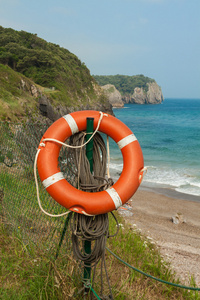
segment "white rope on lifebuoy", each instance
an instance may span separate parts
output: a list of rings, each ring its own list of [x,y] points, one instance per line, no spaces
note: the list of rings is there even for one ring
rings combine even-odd
[[[100,117],[96,128],[95,130],[89,139],[83,144],[79,146],[72,146],[55,139],[51,138],[47,138],[42,140],[42,143],[40,143],[40,146],[44,146],[46,144],[43,142],[50,141],[55,142],[66,147],[76,149],[84,147],[94,136],[98,130],[101,122],[103,118],[103,116],[107,116],[109,115],[102,113],[104,112],[98,112],[100,113]]]
[[[109,141],[109,137],[107,134],[107,175],[109,179],[110,177],[110,152]]]
[[[72,146],[55,139],[49,138],[43,139],[41,144],[40,142],[40,146],[42,147],[45,147],[45,143],[43,142],[50,141],[55,142],[69,148],[73,148],[75,149],[84,147],[94,136],[98,130],[100,125],[103,118],[103,116],[107,116],[109,115],[102,113],[104,112],[99,112],[100,114],[99,120],[97,126],[95,130],[89,139],[83,144],[79,146]],[[70,211],[68,211],[64,213],[56,215],[46,212],[43,208],[41,204],[39,193],[39,189],[37,177],[37,161],[40,150],[39,148],[35,156],[34,165],[34,175],[36,187],[37,197],[38,203],[40,208],[43,213],[51,217],[61,217],[70,213]],[[82,212],[86,215],[89,216],[94,216],[86,213],[86,212]]]
[[[144,174],[142,175],[141,176],[140,174],[139,179],[141,179],[141,181],[142,181],[144,177],[147,173],[148,169],[149,168],[145,167],[143,169],[142,168],[140,172]]]
[[[40,208],[43,213],[51,217],[61,217],[68,214],[69,213],[71,212],[69,211],[68,211],[64,213],[56,215],[51,214],[45,211],[42,206],[41,203],[39,193],[39,189],[37,177],[37,169],[36,171],[37,167],[36,168],[37,164],[37,160],[39,153],[41,149],[38,149],[38,150],[35,157],[34,166],[34,175],[36,187],[37,197],[38,203]]]

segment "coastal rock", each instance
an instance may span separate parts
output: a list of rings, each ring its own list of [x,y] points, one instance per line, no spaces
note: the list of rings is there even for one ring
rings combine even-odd
[[[103,89],[105,93],[108,98],[109,102],[112,106],[113,107],[119,108],[124,106],[124,102],[122,101],[122,97],[120,92],[116,89],[114,85],[110,84],[109,84],[102,86],[102,90]]]
[[[163,100],[164,102],[164,98],[163,96],[161,87],[159,86],[158,85],[156,82],[151,82],[153,83],[147,83],[148,87],[147,96],[147,103],[150,104],[160,104]]]
[[[182,223],[186,223],[186,221],[181,213],[177,213],[176,215],[172,217],[172,222],[177,225],[177,224]]]
[[[35,85],[31,85],[30,89],[31,91],[32,96],[37,98],[40,94],[39,90],[37,89]]]
[[[35,98],[39,97],[41,95],[41,91],[39,90],[40,89],[35,86],[37,85],[32,84],[29,79],[21,79],[20,86],[20,87],[23,91],[27,91],[28,92]]]
[[[143,89],[143,88],[136,87],[134,90],[134,92],[131,98],[131,103],[140,104],[145,104],[146,102],[146,94]]]
[[[146,83],[148,88],[146,92],[144,88],[137,87],[134,89],[134,93],[132,95],[123,97],[123,99],[122,99],[125,103],[142,104],[160,104],[163,100],[164,102],[164,98],[163,96],[161,87],[155,82]]]

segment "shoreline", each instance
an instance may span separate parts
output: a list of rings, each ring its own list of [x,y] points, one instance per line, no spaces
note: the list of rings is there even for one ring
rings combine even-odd
[[[190,285],[190,278],[193,276],[198,287],[200,287],[200,204],[199,197],[188,195],[183,194],[172,190],[159,188],[152,188],[141,186],[129,202],[131,209],[126,211],[120,210],[120,214],[124,217],[125,221],[133,228],[138,230],[152,241],[159,249],[161,254],[164,258],[164,260],[170,263],[172,270],[174,270],[183,284]],[[182,214],[182,221],[178,224],[173,224],[172,219],[177,214]]]
[[[170,188],[158,187],[159,186],[155,187],[155,186],[153,187],[146,185],[142,183],[138,190],[142,190],[152,192],[157,194],[166,196],[171,198],[183,200],[198,202],[200,203],[200,196],[198,196],[190,194],[183,193],[179,192],[174,189]]]

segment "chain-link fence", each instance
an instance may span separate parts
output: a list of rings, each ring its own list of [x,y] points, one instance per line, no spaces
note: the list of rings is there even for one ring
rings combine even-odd
[[[8,225],[10,231],[16,230],[26,244],[32,243],[38,248],[43,251],[48,251],[48,255],[55,253],[60,241],[66,217],[54,218],[45,215],[40,209],[37,202],[36,190],[33,171],[34,160],[38,145],[44,133],[51,124],[14,124],[5,122],[0,124],[0,129],[1,133],[0,138],[0,207],[3,222]],[[59,156],[60,167],[68,181],[74,185],[76,180],[74,167],[71,163],[69,154],[67,149],[62,148]],[[38,178],[40,193],[40,198],[44,209],[52,214],[59,214],[67,211],[51,198],[42,185]],[[71,252],[71,237],[70,228],[68,228],[65,237],[64,249]]]

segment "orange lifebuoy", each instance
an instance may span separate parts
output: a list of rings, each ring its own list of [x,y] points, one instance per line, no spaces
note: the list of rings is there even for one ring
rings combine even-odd
[[[125,203],[131,198],[138,188],[142,180],[144,163],[142,151],[138,141],[133,133],[126,125],[116,118],[108,114],[104,114],[99,127],[99,131],[104,133],[111,137],[118,145],[122,153],[123,159],[123,170],[117,182],[111,187],[103,191],[92,193],[81,191],[72,186],[64,177],[58,166],[58,159],[61,145],[48,139],[55,139],[63,142],[77,132],[86,130],[86,119],[90,117],[94,118],[94,129],[96,128],[100,117],[100,112],[96,111],[80,111],[68,114],[59,119],[50,126],[42,138],[39,147],[39,151],[37,163],[38,171],[41,180],[48,193],[61,205],[72,211],[88,215],[95,215],[107,213],[116,209]],[[43,143],[44,139],[48,140]]]

